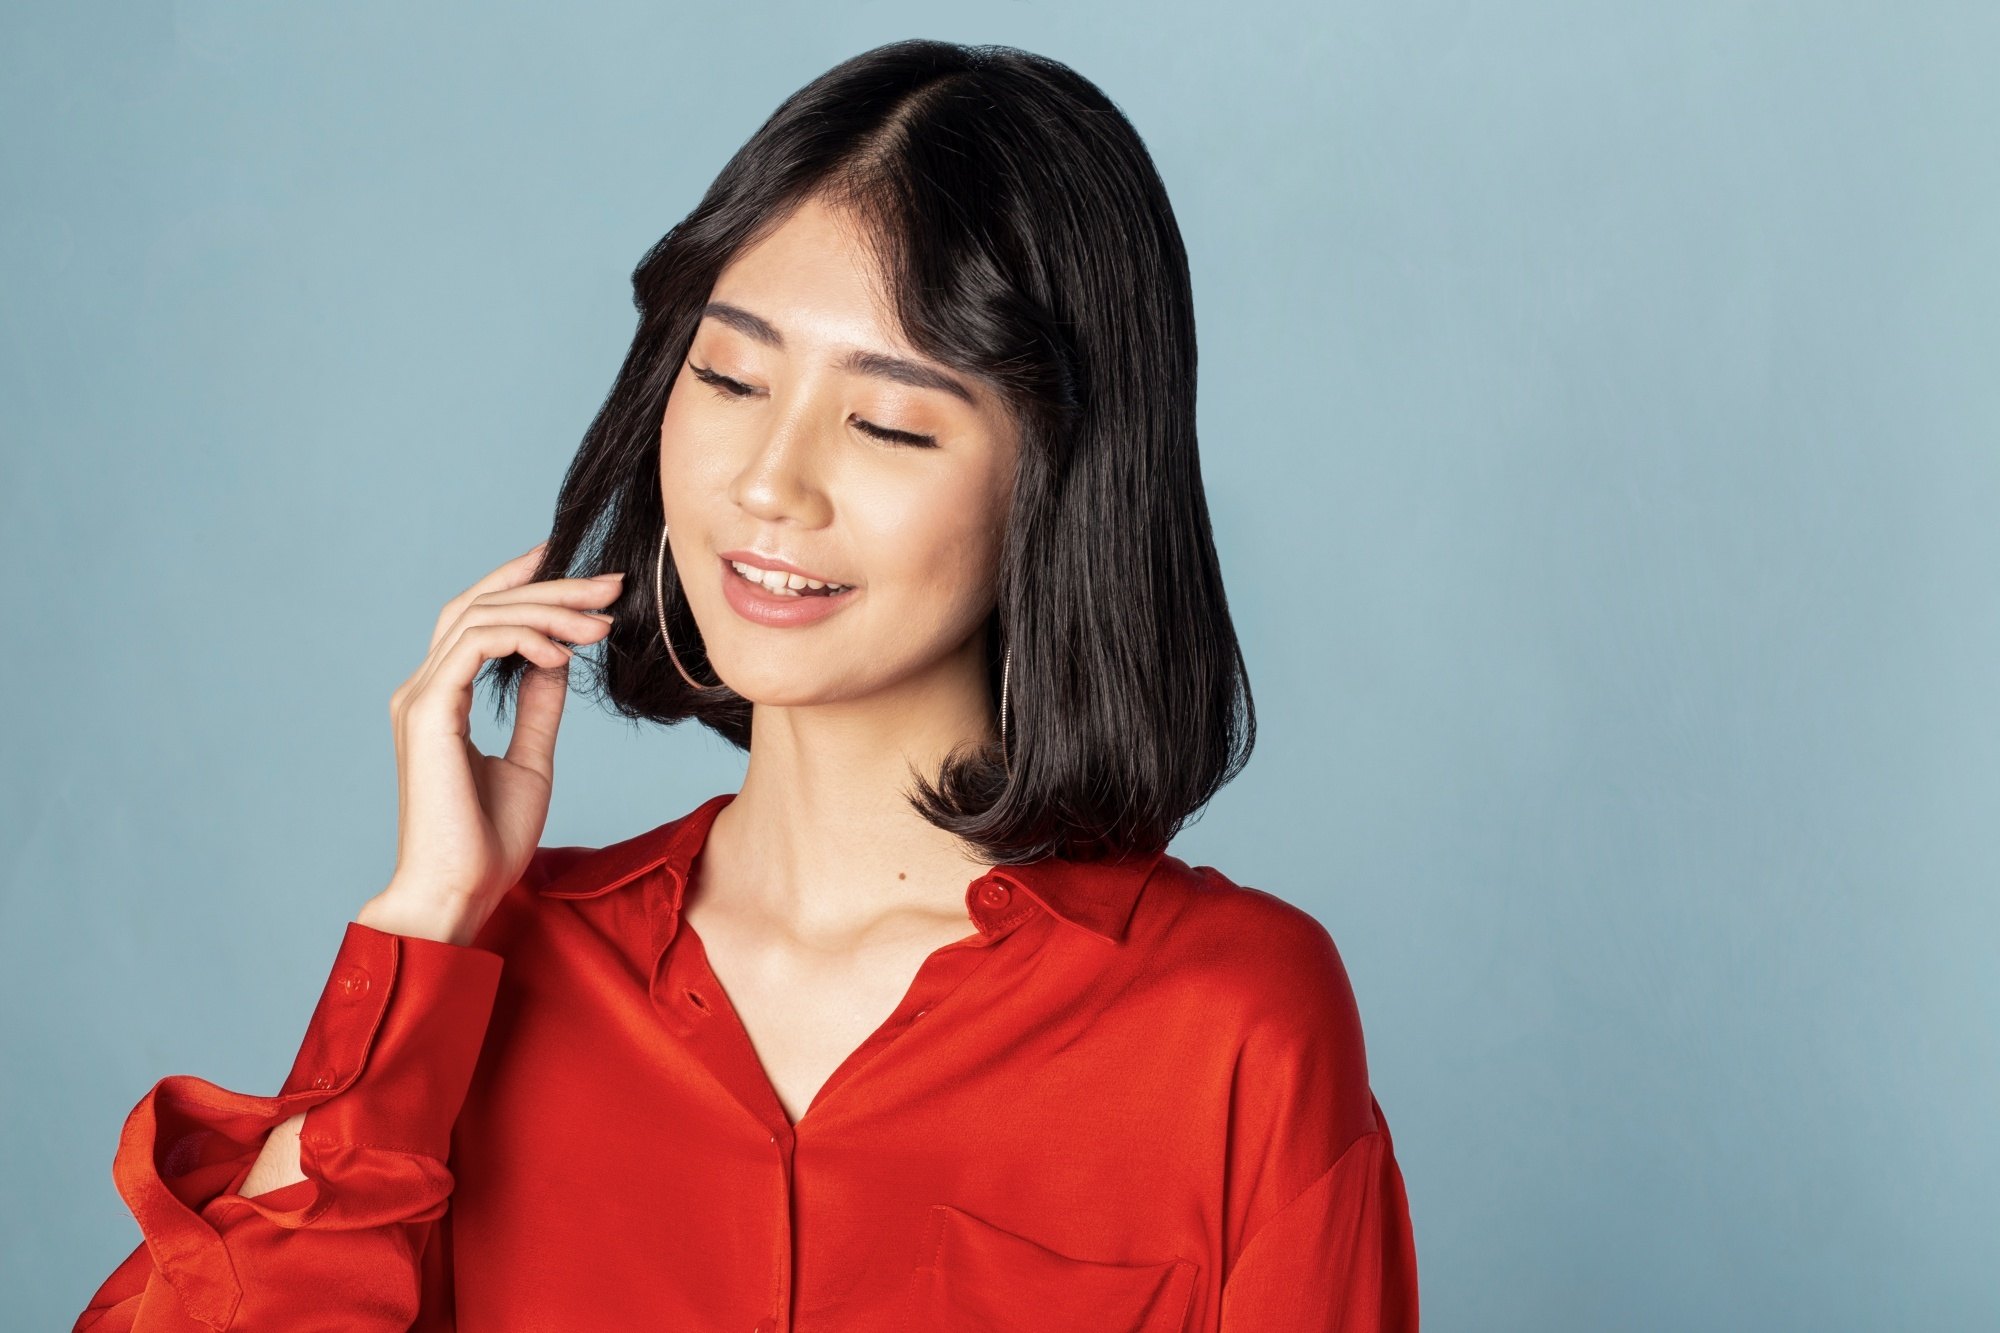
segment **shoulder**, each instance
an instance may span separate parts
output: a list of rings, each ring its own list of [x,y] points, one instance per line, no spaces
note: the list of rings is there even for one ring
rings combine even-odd
[[[515,886],[516,892],[538,895],[542,889],[554,884],[570,870],[603,851],[602,847],[583,845],[543,845],[535,850],[525,871]]]
[[[1159,890],[1174,910],[1166,914],[1158,943],[1163,967],[1214,989],[1248,1014],[1271,1018],[1292,1014],[1305,1023],[1351,1022],[1357,1007],[1346,968],[1331,932],[1314,914],[1268,890],[1237,883],[1212,865],[1193,866],[1168,855],[1147,891]]]
[[[1273,1071],[1308,1071],[1329,1090],[1339,1088],[1356,1107],[1366,1106],[1367,1065],[1361,1015],[1351,981],[1332,933],[1314,914],[1270,891],[1238,883],[1213,866],[1192,866],[1169,855],[1147,890],[1160,889],[1173,910],[1162,913],[1156,954],[1148,967],[1162,984],[1184,989],[1189,999],[1217,1018],[1243,1066]]]
[[[1310,1183],[1348,1144],[1378,1127],[1360,1011],[1349,976],[1331,931],[1311,912],[1268,890],[1238,883],[1213,866],[1192,866],[1170,857],[1157,878],[1172,909],[1160,912],[1157,950],[1145,964],[1154,983],[1172,993],[1173,1012],[1186,1016],[1175,1034],[1192,1065],[1216,1071],[1215,1086],[1226,1087],[1233,1152],[1242,1154],[1242,1170],[1265,1174],[1282,1195]]]
[[[475,937],[473,945],[508,957],[518,952],[523,939],[546,935],[551,915],[574,916],[582,904],[571,898],[550,896],[544,891],[574,878],[573,872],[602,856],[607,848],[585,845],[546,845],[537,847],[520,877],[509,887]]]
[[[537,847],[517,882],[508,889],[483,930],[478,943],[505,955],[546,960],[566,967],[606,965],[607,951],[642,969],[650,967],[661,941],[658,925],[671,914],[663,904],[677,867],[685,868],[716,814],[736,796],[727,790],[664,822],[606,845],[546,844]]]

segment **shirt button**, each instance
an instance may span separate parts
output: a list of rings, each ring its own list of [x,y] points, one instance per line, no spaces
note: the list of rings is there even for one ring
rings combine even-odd
[[[759,1321],[753,1329],[753,1333],[775,1333],[777,1326],[774,1320],[766,1319]]]
[[[336,1081],[334,1074],[330,1071],[322,1071],[314,1078],[312,1086],[321,1089],[331,1088]]]
[[[1010,889],[998,883],[990,883],[982,887],[979,896],[980,902],[987,907],[996,909],[1005,907],[1011,899]]]
[[[371,983],[365,971],[357,967],[344,972],[338,979],[338,994],[347,999],[357,999],[365,995]]]

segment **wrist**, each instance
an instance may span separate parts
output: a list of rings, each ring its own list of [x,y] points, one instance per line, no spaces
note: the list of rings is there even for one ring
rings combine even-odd
[[[383,932],[426,939],[462,947],[469,945],[477,930],[477,923],[462,911],[418,899],[413,895],[397,892],[391,887],[367,901],[352,919],[358,923]]]

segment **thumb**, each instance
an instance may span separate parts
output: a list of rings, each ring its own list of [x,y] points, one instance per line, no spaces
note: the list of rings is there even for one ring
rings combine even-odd
[[[522,676],[517,694],[513,729],[505,760],[535,772],[552,782],[554,753],[568,686],[568,669],[566,665],[554,670],[532,665]]]

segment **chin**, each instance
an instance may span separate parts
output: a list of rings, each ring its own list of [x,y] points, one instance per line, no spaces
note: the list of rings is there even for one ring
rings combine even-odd
[[[735,693],[755,704],[773,707],[799,707],[832,702],[846,696],[837,680],[827,674],[824,661],[789,661],[787,656],[767,653],[731,655],[727,661],[741,661],[746,657],[756,657],[756,665],[716,672],[716,679],[726,682]]]

